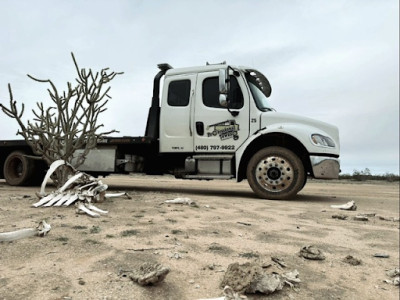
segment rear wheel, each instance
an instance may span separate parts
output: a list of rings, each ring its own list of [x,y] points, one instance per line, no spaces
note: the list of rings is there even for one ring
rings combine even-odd
[[[7,183],[13,186],[17,186],[29,184],[29,182],[32,177],[34,169],[34,164],[33,160],[26,157],[23,152],[19,151],[15,151],[8,155],[5,161],[3,171],[4,177]]]
[[[247,177],[249,184],[255,193],[261,198],[277,200],[289,199],[295,196],[303,187],[306,179],[303,165],[300,159],[291,151],[285,148],[279,147],[267,147],[257,152],[250,160],[247,169]]]

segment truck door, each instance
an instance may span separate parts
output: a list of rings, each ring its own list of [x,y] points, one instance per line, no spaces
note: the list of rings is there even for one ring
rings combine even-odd
[[[191,118],[193,113],[193,99],[196,83],[196,75],[185,75],[183,76],[179,76],[167,77],[164,82],[162,97],[162,102],[160,114],[160,152],[193,152],[193,131]]]
[[[193,121],[194,133],[194,152],[201,152],[228,153],[233,152],[248,138],[249,132],[249,96],[247,90],[241,77],[236,77],[231,75],[229,99],[230,103],[230,110],[239,113],[234,117],[226,107],[222,107],[219,103],[219,95],[218,72],[208,72],[197,75],[196,96]]]

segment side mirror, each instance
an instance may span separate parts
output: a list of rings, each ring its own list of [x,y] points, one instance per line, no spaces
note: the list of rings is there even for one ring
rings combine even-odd
[[[219,72],[219,93],[222,94],[228,94],[228,88],[229,90],[228,84],[228,80],[227,82],[228,76],[228,74],[227,69],[220,69]]]
[[[222,107],[228,107],[228,97],[229,87],[228,74],[228,70],[226,69],[220,69],[219,72],[219,102]]]
[[[227,95],[225,94],[220,94],[219,97],[219,102],[222,107],[228,107]]]

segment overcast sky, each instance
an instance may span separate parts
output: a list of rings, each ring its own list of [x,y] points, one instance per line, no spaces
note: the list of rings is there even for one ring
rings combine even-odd
[[[213,1],[159,1],[107,0],[69,1],[0,0],[0,102],[9,105],[7,84],[11,83],[15,98],[19,103],[24,102],[27,108],[33,109],[37,100],[48,102],[47,85],[31,81],[25,74],[30,74],[43,79],[51,78],[60,89],[76,78],[70,52],[74,52],[80,66],[98,70],[105,67],[126,73],[112,81],[111,102],[103,120],[106,129],[118,129],[121,135],[143,135],[149,106],[151,102],[153,78],[157,71],[156,65],[165,61],[175,67],[204,65],[207,61],[213,63],[226,60],[229,64],[252,66],[269,77],[272,87],[271,103],[278,111],[299,114],[331,123],[339,127],[341,140],[341,169],[348,173],[368,167],[374,173],[399,173],[399,0],[393,0],[319,0]],[[14,139],[18,128],[14,120],[0,113],[0,139]]]

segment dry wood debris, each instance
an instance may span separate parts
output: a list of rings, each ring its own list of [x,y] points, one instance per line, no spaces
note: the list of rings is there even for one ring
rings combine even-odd
[[[163,281],[170,271],[170,269],[169,268],[157,263],[155,264],[145,262],[137,269],[132,271],[132,273],[130,276],[131,280],[138,283],[138,284],[143,286],[148,285],[152,285],[157,283]]]
[[[381,258],[388,258],[391,257],[387,254],[383,253],[376,253],[372,256],[374,257]]]
[[[363,215],[358,215],[352,218],[355,220],[358,221],[368,221],[369,219],[367,216]]]
[[[334,219],[345,220],[349,217],[348,216],[341,214],[334,214],[336,215],[332,215],[333,220]]]
[[[356,258],[351,255],[346,256],[343,260],[343,262],[347,263],[354,266],[360,265],[362,263],[361,259]]]
[[[257,293],[270,294],[283,289],[285,284],[293,287],[295,283],[300,283],[299,274],[297,270],[291,272],[287,272],[283,274],[273,273],[267,273],[262,267],[262,266],[256,263],[251,263],[249,262],[244,264],[234,263],[229,265],[222,281],[221,286],[230,286],[235,292],[242,293]]]
[[[324,260],[325,258],[325,256],[322,251],[313,245],[307,245],[309,246],[304,246],[300,251],[299,256],[300,256],[307,259],[314,260]]]

